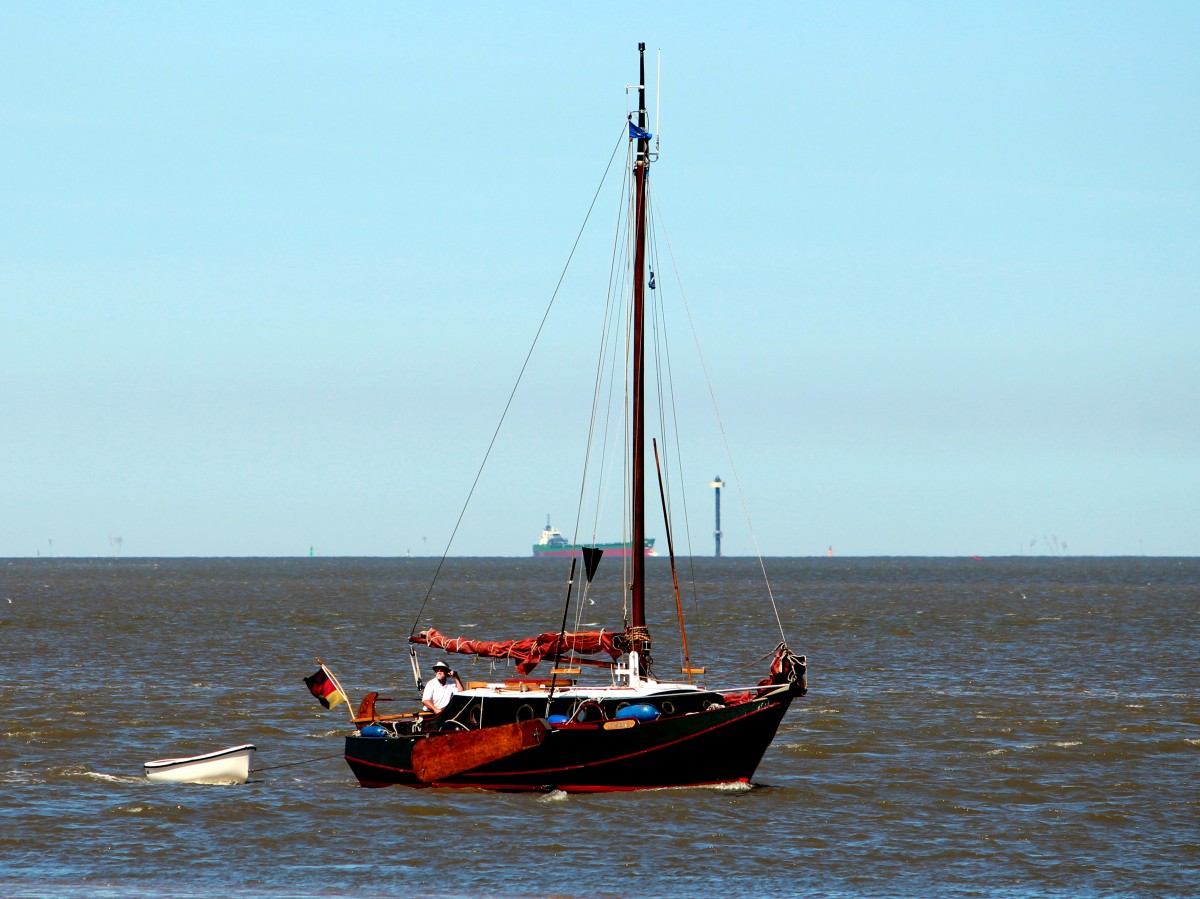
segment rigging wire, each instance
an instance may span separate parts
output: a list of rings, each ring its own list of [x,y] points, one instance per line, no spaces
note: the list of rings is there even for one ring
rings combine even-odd
[[[627,133],[627,124],[623,123],[620,134],[576,237],[526,356],[492,436],[451,534],[414,621],[409,637],[416,633],[424,610],[432,596],[434,588],[483,472],[517,392],[527,370],[534,351],[540,338],[596,203],[621,144]]]
[[[666,304],[662,299],[661,288],[654,293],[656,364],[658,383],[659,426],[665,442],[667,434],[673,435],[675,447],[675,463],[682,486],[680,494],[683,511],[683,519],[693,613],[698,614],[695,566],[686,487],[688,480],[684,474],[679,421],[670,351],[669,333],[667,327]],[[648,225],[648,251],[652,269],[661,271],[656,226],[658,218],[651,214]],[[668,519],[670,518],[674,492],[671,485],[670,462],[668,457],[663,468]],[[694,633],[692,642],[697,652],[688,654],[697,659],[703,659],[703,647],[698,633]],[[664,366],[666,379],[665,396],[669,397],[671,420],[669,429],[666,415],[668,403],[664,403],[663,376]],[[653,209],[658,210],[651,184],[647,178],[647,189]],[[682,656],[685,648],[681,645],[681,668],[690,667],[690,662]]]
[[[769,579],[756,532],[749,510],[745,495],[729,441],[724,421],[719,408],[706,361],[700,346],[699,337],[683,285],[682,279],[661,210],[655,205],[659,220],[663,222],[664,237],[679,287],[683,306],[685,310],[709,394],[728,459],[733,470],[734,480],[738,487],[739,498],[747,521],[755,551],[755,556],[761,571],[771,605],[783,642],[787,642],[777,602]]]
[[[586,449],[577,507],[573,543],[579,545],[578,535],[583,517],[585,496],[602,397],[604,393],[605,373],[607,368],[609,401],[605,405],[605,414],[600,449],[599,472],[597,476],[597,496],[591,524],[591,542],[596,542],[604,495],[604,486],[607,468],[608,438],[612,414],[612,397],[617,345],[616,335],[619,331],[619,318],[616,313],[616,302],[622,294],[618,277],[618,268],[625,203],[625,191],[630,169],[626,164],[618,199],[617,224],[614,233],[610,262],[604,317],[597,360]],[[585,578],[574,620],[574,630],[581,630],[585,599],[590,599],[591,582]]]
[[[618,216],[611,267],[608,302],[610,310],[609,325],[612,334],[603,444],[605,448],[603,458],[607,460],[611,441],[617,440],[619,444],[621,495],[621,537],[627,543],[631,529],[630,445],[631,441],[630,422],[628,415],[619,416],[622,427],[620,434],[613,434],[612,421],[616,400],[618,354],[622,353],[621,405],[627,411],[630,401],[630,377],[632,304],[628,300],[631,293],[633,246],[636,236],[633,194],[635,187],[632,177],[633,165],[636,155],[636,144],[630,140],[626,156],[625,175],[619,197]],[[606,460],[603,464],[601,480],[597,484],[595,522],[600,519],[609,467]],[[638,550],[631,546],[629,552],[621,556],[622,569],[621,584],[630,584],[631,553]],[[630,596],[627,587],[622,591],[621,614],[623,628],[628,627],[630,611],[629,602]]]
[[[604,388],[605,360],[610,349],[617,346],[616,336],[610,336],[610,328],[617,334],[618,319],[615,311],[621,292],[618,276],[618,262],[624,212],[624,196],[630,168],[626,166],[621,188],[618,194],[618,215],[611,253],[605,309],[593,389],[592,405],[584,467],[584,481],[581,486],[577,510],[577,529],[582,518],[586,480],[590,463],[592,448],[595,442],[597,421]],[[597,500],[591,524],[591,540],[596,541],[604,494],[603,485],[607,454],[609,429],[611,422],[611,404],[613,373],[615,369],[615,352],[608,364],[609,378],[609,401],[606,405],[599,471]]]

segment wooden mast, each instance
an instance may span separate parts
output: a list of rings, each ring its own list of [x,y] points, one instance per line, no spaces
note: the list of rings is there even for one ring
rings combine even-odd
[[[630,649],[638,651],[643,674],[649,662],[648,653],[650,642],[646,624],[644,599],[645,565],[645,404],[644,294],[646,261],[647,180],[650,146],[645,85],[645,42],[639,44],[638,116],[637,149],[633,172],[634,192],[635,246],[633,279],[632,364],[632,482],[631,486],[632,554]]]

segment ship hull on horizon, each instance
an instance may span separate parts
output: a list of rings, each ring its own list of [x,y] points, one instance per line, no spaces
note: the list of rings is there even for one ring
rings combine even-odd
[[[536,544],[532,547],[534,557],[569,557],[582,554],[583,545],[552,546]],[[589,544],[590,547],[602,550],[605,554],[618,557],[628,557],[633,555],[633,546],[629,543],[607,543],[603,544]],[[654,538],[649,538],[645,541],[644,554],[648,557],[653,557],[657,555],[654,549]]]

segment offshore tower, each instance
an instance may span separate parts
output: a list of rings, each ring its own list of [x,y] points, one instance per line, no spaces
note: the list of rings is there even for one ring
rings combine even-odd
[[[720,493],[724,483],[718,475],[710,484],[715,493],[715,529],[714,533],[715,543],[715,558],[721,558],[721,539],[722,535],[721,526],[720,503]]]

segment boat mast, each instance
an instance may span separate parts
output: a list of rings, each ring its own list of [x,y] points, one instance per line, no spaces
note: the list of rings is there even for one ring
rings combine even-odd
[[[635,244],[633,279],[632,390],[632,482],[631,486],[632,554],[630,650],[637,651],[643,670],[648,666],[649,635],[646,625],[644,598],[645,564],[645,461],[644,293],[646,260],[646,230],[647,208],[646,185],[650,156],[645,84],[645,42],[639,44],[639,61],[637,147],[633,176],[634,190]]]

